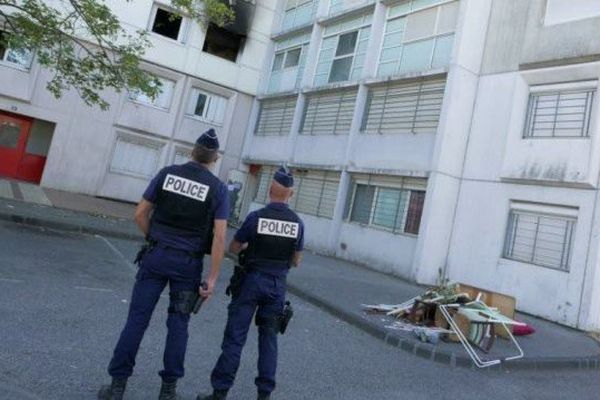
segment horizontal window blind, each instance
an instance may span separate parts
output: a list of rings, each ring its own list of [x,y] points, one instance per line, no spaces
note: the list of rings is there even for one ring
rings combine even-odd
[[[261,100],[260,112],[256,127],[255,134],[258,136],[285,136],[290,133],[296,105],[297,97],[292,96],[289,97],[265,100]]]
[[[367,99],[365,112],[363,116],[362,131],[366,133],[379,133],[383,134],[396,133],[436,133],[439,122],[446,80],[429,80],[413,83],[395,83],[371,88]]]
[[[306,135],[344,135],[348,134],[351,126],[357,94],[357,89],[339,91],[314,94],[307,97],[301,130],[301,134]]]
[[[110,166],[110,172],[122,173],[144,178],[152,178],[157,170],[160,156],[161,146],[160,144],[128,136],[118,136]]]
[[[589,137],[590,120],[595,93],[595,89],[565,91],[548,93],[530,94],[525,125],[523,136],[527,138],[550,137]]]
[[[569,271],[570,256],[576,219],[568,217],[563,217],[525,212],[511,209],[506,237],[504,253],[504,257],[515,260],[565,271]]]
[[[294,188],[295,193],[293,197],[290,201],[290,207],[297,212],[324,218],[332,218],[336,202],[340,176],[340,172],[312,170],[293,170],[295,183]],[[269,200],[268,194],[269,188],[275,169],[274,167],[263,167],[260,173],[257,194],[254,201],[263,204],[267,204]]]

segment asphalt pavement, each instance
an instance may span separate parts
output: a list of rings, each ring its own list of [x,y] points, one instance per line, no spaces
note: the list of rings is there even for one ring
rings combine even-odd
[[[0,265],[0,399],[94,399],[98,386],[108,380],[105,370],[126,316],[135,267],[130,263],[138,243],[98,236],[56,232],[9,223],[0,223],[0,241],[3,250]],[[317,399],[329,400],[388,399],[598,399],[600,381],[588,371],[522,371],[514,373],[454,369],[419,358],[388,345],[291,295],[297,313],[288,335],[281,337],[278,388],[272,397],[276,400]],[[225,320],[227,299],[222,293],[232,265],[225,264],[218,293],[192,320],[185,378],[180,383],[181,393],[191,400],[198,391],[210,391],[209,374],[218,356]],[[166,331],[166,307],[168,299],[165,295],[160,301],[139,353],[136,370],[128,388],[127,399],[151,399],[157,397],[160,382],[157,372],[161,367],[162,353]],[[255,399],[256,330],[252,328],[231,400]]]

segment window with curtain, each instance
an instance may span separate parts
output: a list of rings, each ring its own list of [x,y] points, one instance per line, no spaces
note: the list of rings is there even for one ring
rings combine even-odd
[[[416,188],[425,187],[425,180],[419,182],[415,185],[407,184],[404,178],[385,177],[365,178],[354,179],[351,195],[351,199],[347,213],[347,221],[353,222],[386,230],[396,233],[418,234],[419,230],[425,196],[425,191]]]
[[[318,0],[286,0],[284,8],[284,15],[281,27],[282,31],[288,30],[308,24],[314,19],[318,4]]]
[[[441,2],[433,1],[426,2],[414,0],[401,3],[390,8],[386,25],[382,47],[379,59],[378,76],[384,76],[412,72],[423,71],[447,66],[451,55],[459,7],[459,1],[443,4],[436,7],[430,7]]]

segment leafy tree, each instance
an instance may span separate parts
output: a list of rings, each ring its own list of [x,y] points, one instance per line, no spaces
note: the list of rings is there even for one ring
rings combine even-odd
[[[47,84],[47,89],[59,99],[66,90],[75,89],[85,103],[91,106],[96,105],[105,110],[109,108],[109,103],[102,98],[102,90],[112,89],[118,92],[125,90],[140,91],[152,97],[159,93],[160,85],[158,79],[140,68],[140,61],[150,44],[145,31],[129,32],[123,27],[104,0],[0,0],[0,45],[19,51],[35,50],[39,64],[52,72],[53,76]],[[224,0],[172,0],[172,5],[176,11],[204,25],[209,21],[222,26],[232,21],[236,15]]]

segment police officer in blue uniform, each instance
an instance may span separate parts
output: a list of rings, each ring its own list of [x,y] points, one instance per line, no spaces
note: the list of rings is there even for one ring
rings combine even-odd
[[[161,170],[150,183],[135,211],[135,220],[148,241],[138,257],[139,268],[133,289],[127,321],[115,349],[108,368],[112,383],[101,388],[97,398],[105,400],[122,400],[128,378],[132,375],[137,352],[160,295],[168,283],[170,299],[167,322],[168,331],[164,353],[164,369],[158,374],[163,378],[159,400],[173,400],[178,398],[176,394],[176,383],[184,374],[184,360],[188,338],[188,325],[191,310],[200,297],[209,298],[213,291],[223,257],[229,208],[226,186],[210,170],[218,158],[219,141],[212,128],[199,137],[192,153],[192,160],[186,164],[169,166]],[[205,283],[202,285],[203,258],[205,253],[211,253],[211,268]]]
[[[243,251],[244,258],[242,275],[237,288],[232,294],[232,300],[228,308],[228,317],[222,344],[222,352],[211,375],[213,394],[203,397],[199,395],[197,400],[221,400],[227,397],[228,390],[232,387],[240,362],[241,353],[254,315],[259,332],[258,346],[259,344],[258,376],[255,381],[258,391],[258,400],[268,400],[275,387],[275,380],[277,360],[277,334],[280,329],[278,325],[285,307],[286,277],[291,266],[298,266],[301,260],[304,240],[304,228],[302,220],[289,208],[287,203],[293,194],[293,177],[287,169],[282,167],[276,173],[269,189],[270,203],[264,208],[249,214],[230,245],[230,251],[237,254]]]

